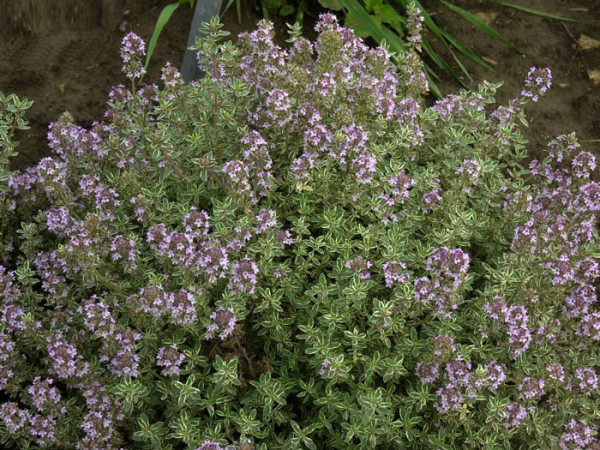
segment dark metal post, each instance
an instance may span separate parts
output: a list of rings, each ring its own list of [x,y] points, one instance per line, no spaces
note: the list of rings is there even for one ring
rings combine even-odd
[[[198,68],[196,57],[196,51],[188,49],[195,44],[196,38],[200,36],[200,27],[203,22],[209,22],[212,17],[219,15],[221,8],[222,0],[197,0],[186,49],[183,60],[181,72],[184,83],[187,84],[193,80],[198,79],[201,74]]]

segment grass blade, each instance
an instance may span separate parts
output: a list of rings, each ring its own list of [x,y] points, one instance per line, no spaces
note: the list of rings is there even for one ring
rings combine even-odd
[[[460,84],[465,88],[468,89],[468,86],[465,85],[452,68],[447,61],[440,57],[432,48],[430,44],[427,39],[423,38],[423,46],[427,54],[432,60],[438,66],[448,73]]]
[[[150,61],[158,39],[164,27],[170,18],[173,13],[180,5],[180,2],[176,3],[170,4],[164,7],[158,19],[152,36],[149,43],[145,66],[146,71]]]
[[[444,30],[440,30],[445,39],[457,49],[471,59],[482,66],[494,72],[496,71],[478,55],[466,47],[457,39],[452,35]]]
[[[462,63],[456,54],[451,50],[453,49],[448,48],[453,58],[459,67],[467,77],[471,83],[473,82],[473,78],[472,77],[466,68]]]
[[[340,2],[343,6],[343,7],[354,15],[364,29],[380,44],[385,39],[390,51],[398,54],[407,49],[406,45],[399,36],[382,26],[380,27],[375,21],[359,3],[357,0],[341,0]]]
[[[431,76],[432,75],[437,77],[437,75],[426,63],[425,65],[425,69],[426,67],[425,73],[428,80],[428,84],[430,92],[438,99],[444,98],[443,97],[443,96],[439,90],[439,89],[433,80]]]
[[[235,0],[229,0],[227,4],[220,15],[219,17],[222,21],[222,19],[227,12],[228,10]]]
[[[520,49],[516,46],[510,42],[491,27],[482,21],[473,14],[455,5],[449,3],[444,0],[439,0],[441,3],[453,11],[459,14],[472,23],[477,26],[490,35],[522,53],[528,56],[535,56],[530,53]]]
[[[470,50],[456,38],[438,27],[427,12],[423,7],[418,0],[415,0],[415,6],[421,9],[421,15],[423,16],[425,24],[444,45],[446,46],[461,69],[472,83],[472,78],[470,74],[457,57],[452,51],[448,44],[449,43],[468,57],[472,59],[479,64],[488,69],[494,71],[494,69],[476,54]],[[408,0],[394,0],[406,8],[408,4]]]
[[[577,21],[577,19],[555,15],[547,13],[543,11],[538,10],[522,6],[503,2],[496,0],[487,0],[493,3],[512,8],[518,10],[526,12],[530,14],[537,15],[543,17],[559,20],[568,21]]]

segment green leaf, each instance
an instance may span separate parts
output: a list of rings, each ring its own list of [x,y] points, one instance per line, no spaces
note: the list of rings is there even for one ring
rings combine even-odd
[[[341,0],[319,0],[319,4],[324,7],[331,10],[336,11],[342,10],[343,8]]]
[[[577,21],[577,19],[561,16],[555,15],[538,10],[518,5],[507,3],[497,0],[487,0],[493,3],[508,7],[535,15],[558,20],[569,21]]]
[[[180,0],[178,3],[175,3],[165,6],[161,12],[158,19],[152,36],[148,47],[148,51],[144,68],[147,70],[158,39],[164,27],[169,20],[171,16],[178,7],[182,4],[188,2]]]
[[[468,57],[482,66],[492,71],[494,71],[493,67],[491,66],[475,53],[466,47],[457,39],[452,35],[443,30],[440,30],[441,33],[447,41],[464,54]]]
[[[361,28],[363,29],[381,45],[383,39],[389,47],[390,51],[396,54],[399,54],[405,51],[407,47],[400,37],[385,27],[380,26],[374,17],[367,13],[367,11],[359,4],[358,0],[339,0],[343,6],[360,24]]]
[[[510,42],[491,27],[485,23],[473,14],[455,5],[449,3],[444,0],[439,0],[440,2],[453,11],[459,14],[472,23],[493,37],[514,48],[521,53],[530,56],[535,56],[530,53],[520,49]]]
[[[280,10],[279,11],[279,15],[283,17],[284,17],[291,14],[295,11],[295,7],[293,5],[287,4],[283,6],[282,6]]]

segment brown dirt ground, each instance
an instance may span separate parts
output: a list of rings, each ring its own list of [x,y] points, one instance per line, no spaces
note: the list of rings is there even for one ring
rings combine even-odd
[[[0,24],[5,33],[0,39],[0,91],[35,101],[28,115],[31,129],[20,134],[19,156],[12,160],[13,169],[23,169],[50,155],[46,137],[49,123],[57,119],[62,112],[69,111],[81,125],[89,127],[93,121],[102,120],[110,86],[127,81],[120,71],[119,45],[123,36],[132,29],[148,43],[162,8],[174,0],[91,0],[85,9],[77,7],[78,2],[38,0],[36,32],[30,32],[31,12],[25,9],[0,14],[12,27]],[[503,103],[517,95],[530,66],[547,66],[552,69],[554,86],[537,104],[530,103],[527,107],[531,127],[523,130],[528,140],[530,158],[543,158],[546,142],[560,134],[575,131],[585,148],[600,156],[600,86],[594,84],[588,75],[588,70],[600,70],[600,48],[584,51],[575,42],[583,34],[600,40],[600,3],[596,0],[520,0],[521,4],[553,13],[576,18],[577,22],[561,22],[528,14],[480,0],[456,0],[456,4],[472,12],[496,13],[491,25],[516,46],[534,53],[537,57],[524,56],[489,36],[435,0],[422,0],[425,7],[433,16],[437,23],[481,55],[497,61],[494,73],[463,57],[463,61],[474,78],[473,87],[482,81],[504,81],[497,98]],[[175,12],[157,44],[146,81],[160,83],[160,69],[168,60],[179,67],[183,58],[192,16],[190,6],[183,6]],[[238,24],[234,5],[222,19],[234,42],[239,32],[253,29],[262,15],[247,1],[243,8],[242,24]],[[438,70],[443,80],[437,84],[444,94],[456,92],[461,88],[452,78]],[[305,36],[314,37],[313,24],[320,11],[314,10],[305,15]],[[280,44],[286,38],[284,21],[275,16],[274,21]]]

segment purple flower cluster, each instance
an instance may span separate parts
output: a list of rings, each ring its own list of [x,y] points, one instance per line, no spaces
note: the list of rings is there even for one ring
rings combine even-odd
[[[457,174],[463,174],[467,181],[468,185],[477,185],[479,176],[481,171],[481,166],[476,160],[470,159],[465,159],[460,167],[456,171]],[[470,194],[471,190],[471,186],[467,186],[463,188],[463,192],[468,195]]]
[[[58,378],[67,380],[70,379],[83,377],[89,374],[89,363],[85,362],[82,357],[78,352],[75,346],[67,341],[61,330],[56,330],[54,333],[49,335],[46,340],[47,344],[46,347],[48,353],[49,365],[48,369],[50,373],[56,375]]]
[[[444,121],[454,118],[455,119],[465,117],[468,112],[474,110],[481,112],[485,110],[485,102],[483,96],[478,93],[471,93],[464,95],[451,94],[437,101],[432,108]]]
[[[18,404],[14,402],[4,402],[0,408],[0,417],[9,433],[13,435],[20,434],[26,434],[33,437],[38,445],[44,447],[49,446],[56,442],[56,438],[55,434],[56,428],[56,418],[51,415],[45,416],[38,414],[33,415],[27,410],[19,408]]]
[[[578,381],[578,388],[584,393],[589,397],[593,392],[598,390],[598,377],[596,373],[593,369],[589,368],[580,368],[582,367],[576,369],[576,377]]]
[[[66,117],[61,120],[53,122],[49,125],[49,131],[47,135],[49,146],[54,154],[55,154],[63,161],[69,164],[81,164],[81,161],[87,158],[103,158],[109,154],[102,146],[102,137],[103,125],[96,122],[91,130],[87,130],[80,126],[73,123]],[[89,163],[84,162],[83,166],[87,168]]]
[[[540,94],[541,95],[545,94],[552,84],[552,75],[549,68],[540,68],[532,67],[529,72],[525,80],[524,87],[521,93],[524,97],[531,98],[532,102],[537,102]]]
[[[433,340],[433,355],[442,359],[440,360],[448,360],[453,353],[454,353],[456,349],[454,341],[452,337],[445,335],[437,335]]]
[[[469,255],[459,248],[451,250],[444,246],[435,250],[432,256],[428,258],[427,265],[427,269],[432,275],[432,280],[426,276],[415,280],[415,299],[427,305],[432,299],[436,299],[436,303],[438,307],[437,314],[443,317],[451,317],[452,311],[458,309],[454,299],[456,290],[460,287],[463,282],[468,270],[470,262]]]
[[[488,387],[489,390],[493,392],[497,390],[507,377],[505,373],[507,367],[503,364],[498,364],[496,359],[485,366],[487,373],[487,379],[490,384]]]
[[[361,256],[358,256],[352,260],[346,262],[344,267],[351,269],[354,273],[358,274],[359,278],[363,280],[370,279],[371,275],[368,269],[372,267],[372,263]]]
[[[231,270],[232,277],[230,279],[228,286],[231,295],[236,295],[242,293],[254,294],[256,286],[258,282],[257,275],[259,271],[257,264],[249,259],[247,256],[241,261],[234,263]]]
[[[22,294],[17,284],[15,284],[15,277],[13,271],[7,271],[5,267],[0,264],[0,304],[3,308],[0,318],[0,323],[4,325],[4,332],[9,334],[27,329],[23,323],[23,309],[18,305]],[[11,340],[6,335],[7,343]],[[0,362],[3,361],[1,354],[0,355]],[[0,336],[6,336],[2,332]],[[0,380],[0,386],[3,384]]]
[[[108,367],[112,374],[121,377],[125,375],[136,377],[139,375],[139,357],[135,351],[137,342],[141,337],[140,333],[127,326],[117,325],[107,337],[103,340],[101,350],[100,362],[108,363]]]
[[[439,203],[442,199],[442,195],[439,195],[442,190],[441,186],[434,186],[431,191],[425,192],[423,195],[423,199],[425,203],[423,207],[423,212],[426,213],[432,210],[439,205]],[[439,184],[440,180],[437,178],[433,181]]]
[[[565,379],[564,374],[564,369],[563,365],[557,362],[549,364],[546,368],[546,372],[548,373],[548,378],[553,382],[564,382]]]
[[[419,377],[422,383],[433,383],[438,379],[440,366],[438,363],[430,363],[426,364],[421,362],[418,362],[416,368],[416,373]]]
[[[105,387],[98,382],[95,381],[88,384],[79,385],[86,402],[88,413],[84,416],[81,427],[85,435],[76,445],[76,449],[80,450],[89,449],[103,449],[112,448],[108,444],[116,435],[116,425],[125,417],[120,403],[115,402]]]
[[[229,265],[228,249],[239,251],[247,240],[251,239],[252,232],[244,233],[243,238],[231,237],[226,245],[222,245],[219,239],[215,238],[208,233],[209,225],[209,217],[205,211],[198,211],[193,207],[190,213],[186,214],[183,223],[186,232],[170,232],[163,223],[149,228],[147,239],[151,249],[155,250],[160,256],[167,257],[172,264],[180,267],[185,271],[195,276],[204,276],[209,286],[215,283],[221,278],[226,277]],[[235,276],[235,271],[232,267]]]
[[[256,228],[256,233],[265,233],[268,229],[273,227],[277,225],[277,222],[275,218],[276,214],[274,210],[267,210],[263,208],[255,218],[257,223]]]
[[[393,261],[384,263],[383,267],[385,280],[385,284],[387,288],[391,288],[395,285],[399,285],[407,282],[410,278],[410,274],[407,272],[403,272],[406,268],[406,264],[402,262]]]
[[[15,373],[14,371],[17,361],[18,354],[16,351],[16,345],[10,336],[0,332],[0,389],[5,390]]]
[[[168,315],[172,323],[176,325],[192,325],[197,319],[196,302],[196,298],[192,292],[182,289],[174,293],[165,292],[163,286],[151,286],[141,289],[139,293],[128,297],[129,311],[138,313],[140,312],[149,314],[158,319]]]
[[[518,388],[520,395],[520,399],[530,399],[534,398],[539,399],[544,395],[545,391],[545,383],[544,379],[537,379],[529,377],[525,377],[521,383]]]
[[[598,439],[592,435],[593,428],[587,425],[585,420],[581,421],[576,419],[571,419],[565,426],[564,432],[561,438],[560,445],[562,450],[570,450],[592,448],[592,444],[598,444]]]
[[[528,325],[529,319],[526,307],[518,305],[508,307],[504,299],[496,294],[494,301],[486,303],[484,310],[490,317],[508,333],[509,337],[509,343],[513,351],[513,358],[516,358],[528,349],[532,340],[531,331]]]
[[[203,444],[199,447],[196,448],[196,450],[222,450],[221,446],[218,442],[214,441],[205,440]]]
[[[323,375],[329,373],[331,369],[331,365],[332,363],[327,359],[325,359],[322,363],[322,367],[324,367],[320,370],[319,375]],[[333,356],[333,360],[337,360],[338,358],[338,356]]]
[[[228,308],[226,311],[224,307],[220,307],[209,316],[213,321],[209,326],[207,330],[206,339],[212,339],[215,333],[220,330],[221,332],[219,336],[223,340],[233,332],[237,319],[232,308]]]
[[[563,314],[568,318],[582,317],[589,314],[589,309],[597,300],[596,287],[590,284],[585,284],[581,281],[579,285],[572,288],[570,293],[565,300],[563,307]],[[556,278],[552,280],[554,285],[555,283]],[[560,284],[565,284],[561,282]]]
[[[434,406],[440,414],[446,414],[451,411],[457,411],[463,403],[464,398],[460,389],[458,386],[450,383],[444,387],[440,388],[435,394],[439,397],[439,401],[435,402]]]
[[[123,260],[125,267],[135,270],[138,267],[136,262],[139,255],[139,251],[136,247],[133,239],[127,239],[120,235],[118,235],[113,240],[111,244],[111,251],[113,252],[111,255],[113,261]]]
[[[398,215],[390,213],[391,207],[397,204],[403,204],[410,194],[409,189],[415,184],[415,180],[406,175],[405,169],[402,169],[398,175],[392,177],[388,180],[388,184],[394,188],[390,196],[383,192],[378,197],[383,200],[385,204],[384,214],[382,220],[386,225],[391,219],[394,223],[398,221]],[[380,211],[381,207],[377,204],[376,211]]]
[[[178,348],[176,344],[172,344],[167,347],[161,347],[158,352],[157,357],[157,365],[165,368],[161,372],[162,376],[179,375],[180,371],[179,367],[185,359],[185,354],[178,352]]]
[[[506,428],[519,427],[521,423],[527,416],[528,412],[526,408],[522,406],[519,402],[511,402],[506,405],[505,410],[505,421],[503,425]]]
[[[600,341],[600,312],[595,312],[597,313],[587,314],[582,317],[577,330],[575,332],[575,336],[583,336],[588,337],[595,341]]]
[[[164,83],[166,87],[177,88],[183,86],[184,82],[182,77],[179,71],[168,61],[165,66],[161,70],[161,79]],[[169,98],[174,98],[174,94],[170,94],[173,96]]]
[[[61,395],[58,389],[52,386],[53,381],[50,377],[42,381],[40,377],[35,377],[28,389],[28,393],[31,395],[33,404],[41,413],[47,405],[55,405],[59,403],[61,399]]]
[[[145,54],[145,44],[143,40],[132,31],[123,38],[121,45],[121,57],[124,63],[122,70],[125,75],[132,80],[139,78],[146,73],[146,71],[142,62],[142,58]]]
[[[268,196],[269,191],[273,189],[275,180],[271,172],[272,163],[266,141],[259,132],[254,130],[241,137],[243,160],[233,160],[225,162],[222,167],[222,171],[227,177],[227,182],[231,191],[234,192],[242,198],[249,197],[252,203],[255,204],[259,201],[257,196],[264,197]]]

